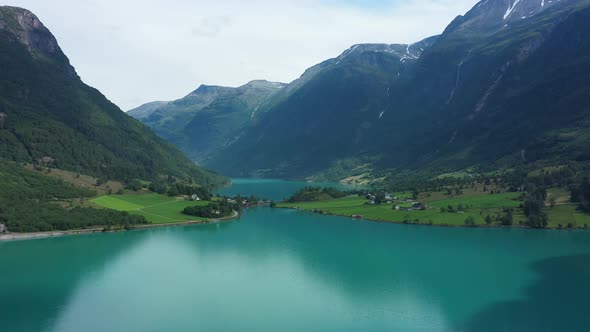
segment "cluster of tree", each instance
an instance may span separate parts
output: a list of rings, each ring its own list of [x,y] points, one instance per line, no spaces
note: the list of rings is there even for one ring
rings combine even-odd
[[[545,205],[545,201],[547,197],[547,192],[545,188],[541,187],[537,187],[531,184],[527,188],[527,194],[523,205],[524,213],[527,218],[527,226],[534,228],[543,228],[547,227],[548,223],[548,217],[544,210]]]
[[[387,202],[386,197],[384,193],[385,192],[379,192],[374,195],[374,200],[373,200],[376,205],[382,204]]]
[[[183,195],[191,196],[195,194],[202,200],[211,200],[212,196],[209,190],[206,188],[199,186],[177,182],[170,183],[163,181],[155,181],[146,186],[150,191],[161,194],[166,194],[170,196],[174,196]],[[142,188],[140,185],[138,190]]]
[[[440,211],[444,213],[446,212],[451,213],[455,213],[464,211],[467,207],[468,208],[470,207],[467,205],[464,206],[462,203],[460,203],[455,207],[449,204],[446,208],[441,206]]]
[[[503,173],[492,175],[479,174],[475,173],[460,177],[438,177],[443,171],[422,171],[418,173],[400,172],[387,178],[386,188],[394,188],[398,191],[410,191],[425,192],[429,191],[446,192],[450,195],[455,191],[472,186],[477,183],[485,183],[492,184],[499,183],[504,177]]]
[[[464,222],[466,226],[472,227],[476,227],[476,221],[474,217],[472,216],[470,216],[466,218]]]
[[[527,184],[531,183],[539,187],[578,187],[585,176],[590,173],[589,165],[584,163],[569,161],[555,167],[544,167],[534,164],[516,166],[511,170],[489,173],[474,173],[461,177],[436,177],[445,171],[421,171],[417,173],[401,172],[390,176],[387,180],[386,187],[398,190],[445,192],[449,195],[460,195],[462,189],[472,187],[476,184],[483,184],[487,192],[493,187],[500,187],[512,192],[521,191]]]
[[[492,216],[488,214],[484,219],[484,221],[487,225],[491,225],[495,222],[503,226],[509,226],[513,225],[514,221],[514,209],[512,208],[503,208],[502,214],[497,214],[496,216],[492,217]]]
[[[324,187],[315,187],[309,186],[301,189],[294,193],[291,197],[286,200],[289,202],[302,202],[317,201],[329,199],[340,198],[347,196],[347,193],[330,187],[322,188]]]
[[[499,216],[498,216],[497,220],[499,221],[501,225],[505,226],[509,226],[513,225],[514,221],[514,210],[511,208],[504,208],[503,211],[503,215]],[[486,218],[486,223],[489,223],[487,217]]]
[[[119,227],[128,229],[137,224],[146,224],[149,222],[142,216],[128,214],[130,213],[106,209],[99,209],[87,207],[76,207],[72,209],[65,209],[56,204],[45,202],[34,202],[26,205],[14,205],[8,209],[0,210],[0,213],[9,231],[14,232],[38,232],[75,229],[83,229],[95,226],[106,227],[106,228]]]
[[[583,178],[583,176],[587,171],[584,166],[576,163],[569,163],[569,164],[558,167],[552,170],[534,169],[528,169],[529,173],[524,175],[525,171],[521,170],[516,174],[520,174],[521,178],[518,182],[522,183],[531,183],[539,187],[567,187],[579,184]],[[513,176],[513,179],[517,178]]]
[[[590,213],[590,181],[588,178],[584,178],[580,184],[573,187],[571,191],[571,201],[574,202],[579,203],[580,210]]]
[[[238,211],[241,209],[241,205],[236,202],[231,202],[230,200],[223,198],[223,199],[216,201],[211,202],[206,205],[200,206],[192,206],[184,208],[182,212],[184,214],[204,218],[218,218],[227,216],[231,215],[234,211]]]
[[[107,209],[97,209],[86,207],[77,207],[70,209],[62,207],[59,203],[76,198],[95,196],[95,192],[86,189],[75,187],[60,180],[29,171],[17,164],[1,161],[0,166],[1,179],[0,184],[0,219],[8,228],[12,232],[26,232],[81,229],[93,226],[112,226],[119,225],[123,227],[130,225],[147,223],[144,217]]]

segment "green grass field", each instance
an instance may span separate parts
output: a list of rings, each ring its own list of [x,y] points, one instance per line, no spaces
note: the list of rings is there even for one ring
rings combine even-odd
[[[204,205],[209,203],[205,201],[189,201],[177,200],[176,198],[158,194],[143,194],[141,195],[115,195],[103,196],[93,199],[92,202],[103,207],[121,211],[126,211],[133,214],[141,215],[154,224],[158,224],[173,223],[194,220],[196,218],[182,214],[182,210],[187,206]]]
[[[550,222],[550,226],[557,227],[560,223],[564,228],[570,223],[575,227],[590,227],[590,214],[582,213],[577,210],[575,205],[571,204],[565,204],[563,205],[559,205],[553,208],[546,209]]]
[[[392,205],[408,206],[408,203],[398,202],[393,204],[371,205],[365,205],[366,198],[355,196],[323,201],[294,203],[279,203],[276,207],[287,208],[297,208],[310,211],[319,210],[325,213],[344,216],[360,215],[367,219],[380,221],[403,222],[440,225],[463,226],[467,217],[473,217],[478,225],[485,225],[485,219],[488,214],[493,218],[503,214],[503,208],[514,208],[514,225],[524,224],[526,218],[519,207],[522,203],[519,199],[521,193],[508,193],[496,194],[480,193],[473,191],[468,191],[463,195],[450,197],[436,193],[425,195],[421,194],[421,201],[427,205],[429,209],[422,211],[397,211],[392,209]],[[562,203],[567,193],[554,189],[550,194],[561,197],[557,200],[559,205],[546,209],[549,219],[549,227],[556,228],[561,224],[564,228],[570,223],[575,227],[590,227],[590,214],[582,213],[577,210],[575,205]],[[441,212],[441,208],[446,208],[450,205],[456,208],[460,203],[464,208],[463,213],[457,213]]]

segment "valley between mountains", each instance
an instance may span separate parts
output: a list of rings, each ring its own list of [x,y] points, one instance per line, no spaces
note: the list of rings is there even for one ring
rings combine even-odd
[[[178,100],[149,102],[125,113],[95,89],[83,83],[56,40],[37,16],[23,8],[0,6],[0,203],[1,231],[32,232],[102,227],[106,230],[127,229],[143,225],[224,218],[245,207],[274,204],[274,200],[256,196],[217,197],[213,193],[230,183],[229,178],[285,179],[336,183],[357,186],[343,191],[351,203],[344,212],[333,211],[332,200],[343,198],[311,194],[310,206],[294,201],[291,205],[345,216],[358,215],[373,219],[411,223],[446,224],[440,213],[469,212],[466,216],[452,215],[452,224],[573,228],[587,228],[587,214],[590,209],[590,29],[590,0],[490,0],[478,2],[469,12],[458,16],[439,34],[411,44],[358,44],[306,70],[299,78],[288,84],[257,79],[238,87],[203,85]],[[392,200],[372,199],[386,194],[411,195],[417,204],[427,205],[434,215],[401,214]],[[362,211],[377,204],[381,212]]]

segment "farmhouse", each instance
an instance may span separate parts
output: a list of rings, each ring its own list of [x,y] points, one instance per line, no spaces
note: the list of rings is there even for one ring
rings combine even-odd
[[[200,201],[200,197],[199,199],[198,195],[194,194],[191,196],[191,199],[194,201]]]
[[[5,225],[0,223],[0,233],[8,233],[8,229]]]
[[[426,210],[426,206],[422,203],[417,203],[417,202],[412,204],[412,207],[401,207],[397,205],[395,205],[391,208],[398,211],[406,211],[404,212],[413,211]]]
[[[420,203],[415,203],[412,205],[412,209],[415,210],[426,210],[426,206],[424,204]]]

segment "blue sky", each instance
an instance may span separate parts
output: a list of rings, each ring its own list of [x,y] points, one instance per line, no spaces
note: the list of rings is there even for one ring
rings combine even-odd
[[[454,17],[464,13],[476,4],[475,0],[200,0],[4,0],[5,4],[23,7],[33,11],[56,36],[62,48],[84,81],[102,91],[106,96],[125,110],[153,100],[173,100],[181,97],[203,84],[238,86],[255,79],[289,82],[297,78],[309,67],[326,59],[335,57],[353,44],[362,43],[411,43],[441,32]]]

